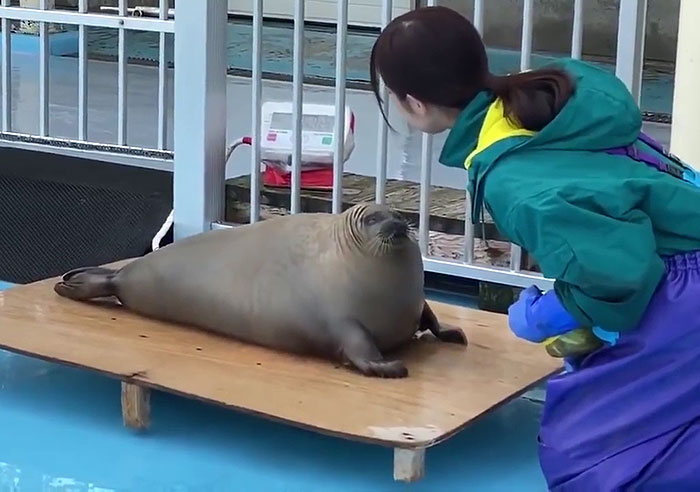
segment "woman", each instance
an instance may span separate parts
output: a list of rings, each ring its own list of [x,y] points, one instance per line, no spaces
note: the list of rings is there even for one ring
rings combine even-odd
[[[467,168],[474,221],[485,206],[501,233],[533,255],[545,276],[555,279],[555,289],[544,294],[534,287],[526,289],[509,311],[509,323],[515,335],[536,343],[579,329],[591,329],[601,338],[600,347],[578,361],[576,369],[549,380],[539,439],[541,465],[551,490],[698,490],[700,486],[700,315],[700,189],[682,178],[691,174],[641,135],[640,110],[623,84],[611,74],[580,61],[564,59],[540,69],[507,76],[490,74],[483,42],[471,22],[450,9],[437,7],[414,10],[393,20],[378,38],[371,55],[371,80],[379,101],[378,82],[382,78],[393,102],[411,126],[432,134],[450,130],[439,160],[445,165]]]

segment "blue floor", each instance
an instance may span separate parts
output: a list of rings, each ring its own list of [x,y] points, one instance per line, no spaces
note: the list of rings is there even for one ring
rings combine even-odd
[[[136,435],[123,428],[120,415],[118,382],[86,371],[43,362],[0,351],[0,492],[37,491],[64,492],[257,491],[382,491],[403,490],[424,491],[545,491],[536,456],[536,435],[541,405],[524,398],[517,399],[446,442],[427,452],[427,478],[416,484],[408,485],[392,482],[392,450],[327,437],[171,395],[155,393],[153,403],[153,428],[148,434]]]
[[[292,70],[293,31],[290,25],[277,22],[267,22],[263,29],[263,72],[291,77]],[[308,76],[322,79],[333,80],[335,71],[335,32],[328,29],[306,27],[305,33],[305,56],[304,73]],[[648,68],[644,69],[641,105],[643,111],[671,114],[674,79],[672,72]],[[376,37],[376,33],[352,31],[348,32],[346,69],[348,80],[367,83],[369,79],[369,55]],[[237,19],[229,21],[227,50],[230,69],[250,70],[252,66],[252,29],[250,21]],[[128,31],[127,40],[127,53],[130,58],[157,62],[159,54],[159,38],[157,33]],[[115,58],[118,52],[118,35],[116,29],[89,27],[88,32],[89,56]],[[494,73],[507,73],[519,70],[520,55],[518,51],[489,48],[488,53],[491,68]],[[532,64],[535,68],[566,54],[533,54]],[[173,62],[173,37],[168,35],[168,61]],[[614,61],[606,63],[595,62],[606,70],[614,71]],[[77,52],[77,37],[74,45]]]

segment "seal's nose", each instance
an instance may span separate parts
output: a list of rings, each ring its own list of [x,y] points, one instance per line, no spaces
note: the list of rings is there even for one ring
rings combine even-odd
[[[405,221],[397,219],[388,220],[382,224],[381,231],[382,235],[393,236],[403,236],[407,235],[408,231],[408,226]]]

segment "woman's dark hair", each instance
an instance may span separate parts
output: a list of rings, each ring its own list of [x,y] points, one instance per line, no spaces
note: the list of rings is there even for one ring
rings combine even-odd
[[[539,131],[554,119],[574,91],[574,83],[567,73],[558,69],[543,69],[502,76],[490,74],[485,47],[478,32],[470,21],[455,11],[445,7],[426,7],[411,11],[396,18],[383,30],[372,49],[370,63],[370,80],[382,113],[386,119],[379,90],[379,77],[400,101],[409,95],[423,102],[444,107],[462,109],[481,91],[488,90],[503,100],[505,115],[510,121],[532,131]]]

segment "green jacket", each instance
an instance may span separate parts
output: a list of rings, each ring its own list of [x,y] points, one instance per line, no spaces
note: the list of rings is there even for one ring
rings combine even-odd
[[[499,101],[487,92],[480,93],[462,112],[447,139],[440,160],[444,165],[468,168],[473,220],[478,221],[482,206],[487,209],[501,233],[526,250],[536,259],[544,275],[555,280],[555,290],[566,309],[584,326],[598,326],[609,331],[627,331],[637,326],[664,273],[663,256],[700,249],[700,189],[629,157],[606,154],[603,150],[635,143],[642,124],[640,110],[622,82],[611,73],[577,60],[565,59],[552,64],[566,70],[576,80],[576,90],[557,117],[537,134],[512,127],[498,110]]]

